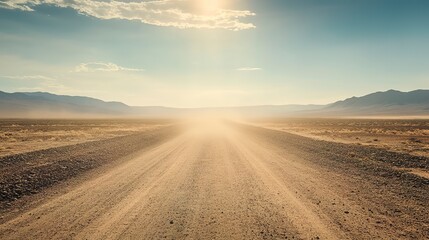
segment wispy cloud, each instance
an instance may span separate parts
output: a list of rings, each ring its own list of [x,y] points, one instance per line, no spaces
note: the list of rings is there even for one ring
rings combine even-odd
[[[128,71],[144,71],[144,69],[140,69],[123,67],[113,63],[94,62],[91,62],[87,63],[82,63],[77,66],[76,67],[74,71],[75,72],[98,72],[96,71],[109,72]]]
[[[33,86],[31,87],[19,87],[18,90],[21,91],[44,91],[60,93],[67,93],[72,91],[72,89],[63,85],[55,78],[42,75],[9,75],[5,76],[0,76],[0,78],[23,81],[30,82],[35,82],[32,84],[28,84]]]
[[[236,69],[238,71],[258,71],[262,70],[262,68],[250,67],[244,67]]]
[[[10,75],[6,76],[0,76],[0,78],[14,79],[19,80],[39,80],[54,81],[55,79],[53,78],[41,75]]]
[[[57,7],[74,9],[81,14],[94,17],[101,19],[113,19],[136,20],[148,24],[159,26],[165,26],[181,28],[181,29],[190,28],[225,29],[237,31],[240,30],[255,28],[254,24],[242,22],[241,19],[246,17],[256,15],[252,11],[243,10],[218,9],[209,14],[199,14],[188,11],[190,5],[195,4],[193,0],[159,0],[140,2],[108,1],[88,0],[5,0],[0,2],[0,8],[15,9],[25,11],[34,11],[35,7],[41,5],[52,5]]]

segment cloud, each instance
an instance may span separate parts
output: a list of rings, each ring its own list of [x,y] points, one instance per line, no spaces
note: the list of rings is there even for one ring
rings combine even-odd
[[[0,76],[0,78],[4,78],[8,79],[15,80],[25,81],[27,86],[25,87],[19,87],[18,90],[21,91],[44,91],[60,93],[67,93],[72,91],[72,89],[63,85],[55,78],[50,77],[41,75],[9,75],[7,76]]]
[[[54,78],[48,77],[41,75],[15,75],[13,76],[0,76],[0,78],[14,79],[19,80],[39,80],[52,81],[56,80]]]
[[[81,14],[101,19],[114,19],[135,20],[144,23],[158,26],[173,27],[184,29],[189,28],[222,29],[234,30],[235,31],[255,28],[254,24],[242,22],[241,19],[246,17],[256,15],[252,11],[244,10],[216,9],[210,13],[202,14],[193,13],[187,10],[195,3],[195,0],[159,0],[138,2],[87,0],[5,0],[0,2],[0,8],[15,9],[25,11],[34,11],[35,7],[42,5],[49,5],[64,8],[72,8]]]
[[[261,68],[249,67],[244,67],[236,69],[238,71],[258,71],[262,70]]]
[[[142,69],[128,68],[117,65],[113,63],[94,62],[90,62],[88,63],[82,63],[77,66],[76,67],[74,71],[75,72],[94,72],[98,71],[107,72],[129,71],[144,71],[144,69]]]

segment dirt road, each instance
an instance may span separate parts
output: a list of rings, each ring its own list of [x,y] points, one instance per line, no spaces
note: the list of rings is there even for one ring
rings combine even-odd
[[[338,150],[338,146],[285,133],[234,124],[212,122],[198,125],[192,123],[187,130],[125,162],[106,171],[96,174],[89,180],[73,186],[71,190],[50,199],[0,225],[0,239],[7,239],[196,239],[404,239],[429,238],[429,184],[425,179],[394,169],[391,164],[381,161],[363,161],[359,159],[359,152],[350,157]]]

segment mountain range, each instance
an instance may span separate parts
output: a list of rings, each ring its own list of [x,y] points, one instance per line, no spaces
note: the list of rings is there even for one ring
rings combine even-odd
[[[359,97],[353,97],[325,105],[270,105],[235,107],[211,108],[174,108],[155,106],[130,106],[120,102],[108,102],[93,98],[87,97],[58,95],[45,92],[24,92],[8,93],[0,91],[0,118],[64,118],[68,117],[77,118],[106,117],[174,117],[187,116],[193,114],[210,114],[219,115],[223,114],[247,117],[343,117],[410,116],[429,116],[429,90],[418,90],[407,92],[391,90],[383,92],[378,92]]]

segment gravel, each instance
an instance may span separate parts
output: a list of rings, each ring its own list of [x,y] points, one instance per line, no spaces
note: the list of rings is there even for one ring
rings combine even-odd
[[[171,126],[162,128],[110,139],[60,147],[20,154],[12,155],[0,158],[0,209],[4,209],[10,207],[11,203],[25,196],[39,193],[42,190],[52,186],[58,183],[77,176],[82,173],[100,166],[107,163],[117,160],[130,154],[139,151],[156,144],[170,136],[176,134],[180,131],[180,127],[176,126]]]

